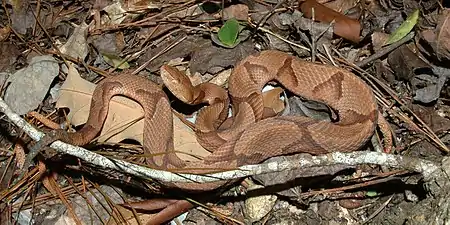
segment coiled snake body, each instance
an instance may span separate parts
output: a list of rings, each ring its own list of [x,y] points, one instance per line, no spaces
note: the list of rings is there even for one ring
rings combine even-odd
[[[93,95],[89,117],[86,124],[79,132],[59,135],[61,140],[76,145],[85,145],[98,135],[108,112],[109,102],[113,95],[124,95],[140,103],[144,109],[144,140],[143,147],[145,152],[157,155],[146,159],[149,165],[158,169],[186,168],[183,173],[206,173],[216,171],[221,168],[233,168],[246,164],[256,164],[270,157],[301,152],[313,154],[321,154],[336,151],[346,152],[358,150],[373,134],[379,118],[376,101],[370,88],[359,78],[346,70],[326,65],[321,65],[305,61],[279,51],[268,50],[248,57],[240,62],[234,69],[229,79],[229,94],[231,98],[233,113],[233,124],[228,129],[219,130],[220,126],[227,116],[229,101],[227,91],[211,84],[203,84],[193,87],[185,75],[169,66],[162,66],[162,73],[165,83],[172,92],[181,99],[192,104],[206,102],[210,104],[200,111],[196,124],[198,139],[201,144],[212,151],[211,155],[197,162],[183,162],[174,152],[172,114],[168,98],[158,85],[145,78],[125,74],[105,79],[97,85]],[[293,93],[307,99],[323,102],[337,112],[338,122],[318,121],[310,118],[299,116],[282,116],[263,119],[262,87],[271,80],[275,80]],[[226,183],[224,182],[201,184],[170,183],[165,185],[173,186],[188,190],[212,190]],[[167,154],[155,154],[163,152]]]

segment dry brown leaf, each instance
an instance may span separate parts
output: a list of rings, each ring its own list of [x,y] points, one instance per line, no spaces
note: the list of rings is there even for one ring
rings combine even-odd
[[[450,19],[449,21],[450,15],[450,9],[444,9],[438,18],[438,23],[435,30],[426,30],[422,31],[422,37],[428,42],[429,42],[435,53],[438,59],[450,59]]]
[[[237,20],[239,20],[246,21],[248,17],[248,13],[249,9],[247,5],[243,4],[234,4],[236,5],[231,5],[223,10],[223,19],[226,20],[233,18],[234,18]]]
[[[225,85],[232,72],[232,69],[227,69],[214,76],[214,77],[208,82],[213,83],[219,86]],[[198,74],[197,72],[196,74]]]
[[[410,81],[416,74],[415,70],[420,69],[427,68],[431,70],[431,67],[423,60],[407,45],[402,45],[389,54],[387,60],[397,79],[398,80],[406,81]]]
[[[437,47],[436,48],[437,55],[439,58],[444,57],[448,59],[450,58],[450,9],[446,9],[441,15],[439,18],[439,21],[437,27],[438,33],[436,43]]]
[[[383,32],[374,32],[371,36],[372,40],[372,44],[375,52],[376,52],[381,49],[388,39],[390,35]]]
[[[60,51],[65,54],[78,59],[84,60],[88,53],[88,44],[86,40],[87,34],[87,30],[89,26],[84,22],[83,21],[80,25],[75,27],[74,31],[67,41],[64,45],[60,47]]]
[[[13,71],[12,69],[12,65],[16,62],[16,59],[21,53],[17,46],[11,43],[7,42],[0,42],[0,51],[2,55],[0,59],[0,72],[4,72],[8,70]]]
[[[355,6],[355,4],[359,4],[356,1],[352,0],[335,0],[331,1],[318,1],[318,2],[335,11],[340,12],[347,12],[347,11]]]
[[[300,4],[300,10],[304,13],[305,17],[312,18],[312,8],[314,8],[314,16],[315,20],[322,22],[326,22],[331,23],[334,19],[335,23],[333,29],[335,34],[346,39],[358,43],[360,40],[360,34],[361,26],[358,20],[354,20],[319,3],[315,0],[307,0]]]
[[[138,103],[125,97],[120,96],[116,96],[111,99],[109,112],[99,137],[97,141],[104,142],[119,142],[125,139],[135,140],[142,144],[143,136],[143,109]],[[74,67],[70,66],[67,78],[60,91],[60,95],[56,107],[61,108],[66,107],[70,109],[68,116],[71,123],[76,126],[84,124],[87,121],[92,94],[95,88],[94,84],[82,79]],[[180,151],[199,156],[204,156],[210,153],[199,145],[194,132],[184,124],[174,115],[174,138],[175,150]],[[196,160],[196,158],[183,154],[179,154],[180,158],[187,160]]]

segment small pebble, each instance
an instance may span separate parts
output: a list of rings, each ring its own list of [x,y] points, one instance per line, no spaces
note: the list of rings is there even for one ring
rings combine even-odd
[[[265,217],[272,209],[275,204],[277,200],[277,196],[273,195],[263,195],[261,196],[251,197],[245,200],[244,212],[249,222],[253,223],[258,221]],[[255,189],[261,188],[264,186],[258,185],[253,185],[248,188],[249,191]]]

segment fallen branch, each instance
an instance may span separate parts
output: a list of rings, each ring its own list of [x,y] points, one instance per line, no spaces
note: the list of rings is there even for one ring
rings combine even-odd
[[[115,159],[111,159],[87,150],[83,148],[57,141],[49,146],[60,152],[74,156],[95,165],[148,179],[154,179],[166,182],[183,182],[190,183],[194,182],[201,183],[240,178],[255,175],[309,167],[327,166],[338,164],[354,165],[365,164],[375,164],[413,171],[421,173],[426,179],[431,177],[431,174],[440,169],[440,164],[427,160],[411,157],[366,151],[345,153],[336,152],[318,156],[305,157],[300,160],[281,160],[277,162],[263,163],[264,164],[242,166],[235,170],[205,175],[196,175],[171,172],[153,169],[137,165],[127,162]],[[9,119],[33,139],[37,141],[41,139],[45,134],[37,130],[18,115],[0,98],[0,111],[4,113]]]

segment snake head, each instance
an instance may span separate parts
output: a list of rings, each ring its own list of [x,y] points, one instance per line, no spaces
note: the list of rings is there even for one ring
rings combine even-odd
[[[160,74],[164,84],[177,98],[186,103],[190,104],[194,99],[192,91],[194,88],[188,76],[177,69],[171,66],[167,65],[163,65],[160,70]]]

